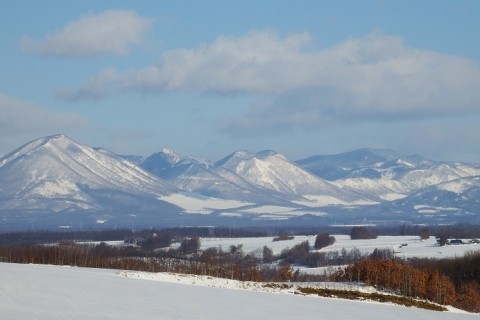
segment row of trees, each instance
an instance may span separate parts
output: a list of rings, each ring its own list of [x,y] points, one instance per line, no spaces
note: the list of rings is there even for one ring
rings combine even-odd
[[[102,242],[98,245],[89,245],[70,243],[65,243],[56,245],[26,246],[0,246],[0,262],[38,264],[68,265],[72,266],[158,272],[169,272],[204,275],[247,281],[289,281],[294,279],[296,275],[292,267],[288,264],[278,267],[264,264],[261,252],[244,254],[239,245],[225,252],[220,248],[210,248],[202,252],[198,252],[199,238],[185,238],[178,249],[174,249],[154,251],[144,251],[139,247],[128,246],[122,247],[111,246]]]
[[[378,235],[376,231],[370,228],[364,227],[366,226],[355,226],[351,228],[350,236],[352,240],[365,239],[376,239]]]
[[[437,303],[446,305],[450,304],[462,309],[474,312],[480,312],[480,287],[478,284],[479,278],[460,287],[456,287],[451,277],[438,269],[428,268],[418,268],[406,261],[374,259],[369,258],[355,263],[343,269],[337,271],[337,278],[349,281],[360,281],[377,288],[390,291],[404,296],[429,300]]]
[[[410,297],[425,299],[442,304],[453,304],[456,300],[456,294],[454,285],[446,275],[440,273],[436,270],[431,272],[418,269],[407,263],[394,260],[372,259],[365,259],[347,267],[339,271],[338,279],[339,278],[349,281],[360,281],[377,288],[390,291],[394,293]]]
[[[451,280],[455,287],[456,291],[459,295],[459,304],[469,310],[480,312],[480,251],[471,251],[462,256],[448,259],[414,259],[410,260],[411,264],[419,268],[427,270],[431,272],[437,270],[447,276]]]
[[[0,233],[0,245],[26,245],[52,243],[56,243],[62,241],[106,241],[117,240],[134,241],[137,239],[150,239],[154,233],[158,239],[162,238],[171,240],[176,239],[182,239],[186,237],[258,237],[269,236],[272,234],[261,228],[239,229],[220,227],[177,227],[175,228],[155,229],[141,230],[135,231],[128,229],[102,230],[52,231],[29,231]]]

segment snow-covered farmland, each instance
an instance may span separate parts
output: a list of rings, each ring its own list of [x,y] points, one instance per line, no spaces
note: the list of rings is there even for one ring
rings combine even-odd
[[[467,252],[474,250],[480,250],[480,244],[471,244],[440,246],[436,243],[435,237],[431,237],[427,240],[422,240],[417,236],[380,236],[376,239],[360,240],[351,240],[349,235],[333,235],[337,241],[334,244],[319,251],[340,251],[344,248],[349,251],[356,247],[363,253],[369,253],[373,252],[375,248],[388,248],[394,250],[397,257],[409,258],[413,257],[426,258],[449,258],[457,256],[462,256]],[[228,250],[231,245],[243,245],[242,250],[248,253],[257,250],[261,250],[265,245],[270,248],[276,254],[280,253],[283,249],[292,247],[304,241],[308,241],[312,247],[315,242],[315,235],[309,236],[295,236],[293,240],[273,241],[273,237],[245,238],[201,238],[201,247],[202,250],[212,247],[220,247],[224,250]]]
[[[457,310],[453,312],[439,312],[366,301],[353,301],[288,294],[279,294],[257,291],[253,288],[231,285],[227,288],[221,286],[222,280],[211,278],[202,278],[197,284],[198,277],[192,276],[193,281],[176,280],[187,277],[170,274],[154,274],[108,270],[39,265],[24,265],[0,263],[0,313],[2,319],[131,319],[232,319],[334,319],[367,319],[371,320],[398,319],[420,320],[427,319],[478,319],[478,315],[464,313]]]
[[[292,247],[295,245],[308,240],[312,245],[315,240],[315,236],[306,236],[300,235],[291,240],[277,241],[273,241],[273,237],[260,237],[254,238],[250,237],[242,238],[201,238],[201,249],[203,250],[214,247],[217,248],[221,248],[225,251],[229,250],[229,247],[233,245],[237,246],[239,245],[243,245],[242,250],[247,253],[262,249],[265,245],[270,248],[271,248],[274,254],[278,254],[284,249],[288,247]]]

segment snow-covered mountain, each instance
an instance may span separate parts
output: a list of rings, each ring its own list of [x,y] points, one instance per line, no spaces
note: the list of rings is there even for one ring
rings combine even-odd
[[[296,162],[301,166],[330,179],[333,184],[339,187],[365,194],[379,201],[379,205],[370,207],[371,212],[382,217],[401,214],[406,220],[413,219],[442,221],[475,221],[480,222],[480,206],[474,195],[478,193],[477,184],[480,168],[478,164],[433,161],[417,155],[407,156],[388,150],[368,149],[362,149],[356,151],[330,156],[315,156]]]
[[[480,175],[480,169],[473,166],[457,163],[436,163],[429,168],[418,169],[413,166],[408,171],[406,170],[401,174],[391,175],[393,174],[385,174],[376,179],[363,177],[357,178],[348,178],[332,181],[332,183],[344,189],[348,189],[367,194],[373,197],[376,195],[379,201],[391,201],[407,197],[412,194],[425,188],[462,178]]]
[[[385,168],[384,172],[378,171],[378,178],[358,177],[351,177],[339,179],[331,182],[342,188],[352,190],[366,194],[372,197],[376,196],[379,201],[391,201],[407,197],[412,194],[425,188],[447,182],[462,178],[480,175],[480,168],[477,166],[458,163],[438,162],[430,162],[428,166],[426,161],[422,161],[420,165],[415,165],[410,163],[399,172],[389,164],[381,163],[381,167]],[[397,160],[393,163],[400,163],[403,167],[405,162]],[[372,168],[373,171],[378,168]]]
[[[302,198],[294,195],[290,196],[251,182],[235,172],[223,167],[205,160],[198,159],[193,157],[182,158],[169,149],[166,153],[165,149],[148,158],[141,166],[145,169],[156,174],[178,188],[185,191],[198,193],[206,196],[227,199],[246,201],[252,203],[260,204],[289,205],[291,200],[301,200]],[[170,154],[176,154],[175,161],[165,161],[165,159],[171,159]]]
[[[436,216],[440,217],[448,215],[461,215],[470,216],[473,220],[479,215],[480,209],[480,176],[470,176],[439,183],[419,190],[404,199],[392,202],[392,207],[396,209],[401,208],[404,210],[411,210],[420,215],[429,216]]]
[[[43,219],[46,214],[57,213],[57,217],[77,220],[81,217],[66,214],[82,213],[81,218],[93,219],[99,223],[104,223],[108,220],[118,221],[119,215],[128,220],[144,215],[143,220],[159,221],[171,218],[185,212],[204,212],[208,209],[227,208],[242,206],[239,202],[209,199],[200,195],[188,194],[160,178],[140,168],[121,157],[105,149],[94,149],[76,142],[63,135],[57,135],[39,139],[26,144],[0,159],[0,222],[8,224],[13,214],[20,215],[26,219]]]
[[[354,178],[360,178],[377,179],[385,176],[394,177],[402,174],[414,168],[427,168],[433,165],[435,162],[424,158],[418,155],[414,155],[406,156],[391,150],[379,149],[361,149],[353,151],[334,155],[318,155],[295,161],[299,166],[325,179],[333,181],[341,179]]]
[[[314,221],[318,224],[372,220],[391,221],[439,222],[467,220],[480,222],[479,202],[480,188],[480,165],[433,161],[417,156],[405,156],[389,150],[365,149],[332,156],[316,156],[295,162],[274,151],[263,151],[256,153],[237,151],[214,163],[193,157],[183,158],[170,149],[164,149],[146,158],[139,156],[119,156],[109,150],[85,146],[62,135],[55,135],[30,142],[0,159],[0,229],[8,225],[49,220],[49,225],[72,224],[89,220],[99,224],[109,221],[110,225],[140,224],[145,225],[178,225],[179,221],[191,224],[229,224],[226,219],[238,218],[253,224],[263,220],[279,219],[309,225]]]
[[[266,150],[255,154],[245,151],[238,151],[217,162],[216,165],[229,170],[235,173],[254,185],[284,194],[304,197],[314,202],[318,205],[363,203],[372,203],[369,198],[348,190],[343,190],[327,181],[304,170],[288,159],[283,155],[272,151]]]
[[[407,218],[414,211],[415,204],[422,203],[422,192],[433,186],[463,178],[480,175],[480,166],[458,163],[433,161],[417,155],[406,156],[390,150],[372,149],[359,150],[331,156],[314,156],[294,163],[284,156],[273,151],[263,151],[256,153],[245,151],[237,151],[214,163],[198,161],[194,158],[178,159],[176,163],[170,163],[169,168],[164,168],[160,175],[180,189],[223,198],[242,200],[263,205],[283,205],[282,209],[275,206],[274,210],[292,210],[299,214],[311,214],[308,208],[340,217],[339,210],[362,214],[365,212],[382,213],[386,205],[393,205],[396,209],[387,209],[397,212],[399,207],[403,207]],[[273,207],[252,208],[250,212],[261,212]],[[465,203],[462,207],[471,206],[472,200],[463,198]],[[414,204],[410,206],[401,206],[401,201]],[[284,203],[275,202],[279,194]],[[441,193],[441,190],[433,189],[433,193]]]
[[[56,212],[66,210],[82,209],[87,210],[101,210],[113,203],[110,198],[114,197],[118,198],[124,195],[127,202],[132,201],[134,196],[155,198],[180,192],[177,188],[155,177],[120,157],[105,150],[97,151],[92,148],[77,143],[63,135],[56,135],[33,141],[24,145],[11,153],[0,159],[0,195],[5,200],[0,203],[0,210],[12,209],[51,210]]]

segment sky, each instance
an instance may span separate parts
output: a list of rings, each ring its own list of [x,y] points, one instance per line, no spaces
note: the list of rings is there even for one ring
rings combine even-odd
[[[257,151],[271,149],[297,160],[313,155],[334,154],[362,148],[388,148],[404,154],[418,154],[437,160],[480,162],[480,1],[472,0],[399,1],[379,0],[349,1],[206,0],[202,1],[93,1],[0,1],[0,157],[23,144],[41,137],[62,133],[83,144],[107,148],[116,153],[147,156],[167,146],[183,156],[190,155],[215,161],[237,150]]]

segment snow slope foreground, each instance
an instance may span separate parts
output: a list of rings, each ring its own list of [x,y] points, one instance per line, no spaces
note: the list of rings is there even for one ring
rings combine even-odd
[[[460,313],[438,312],[378,303],[354,301],[283,294],[278,294],[179,284],[166,281],[148,281],[144,278],[138,279],[125,277],[125,273],[111,270],[89,269],[53,266],[8,264],[0,263],[0,313],[3,319],[151,319],[277,319],[367,319],[371,320],[398,319],[420,320],[425,319],[478,319],[476,315]]]

